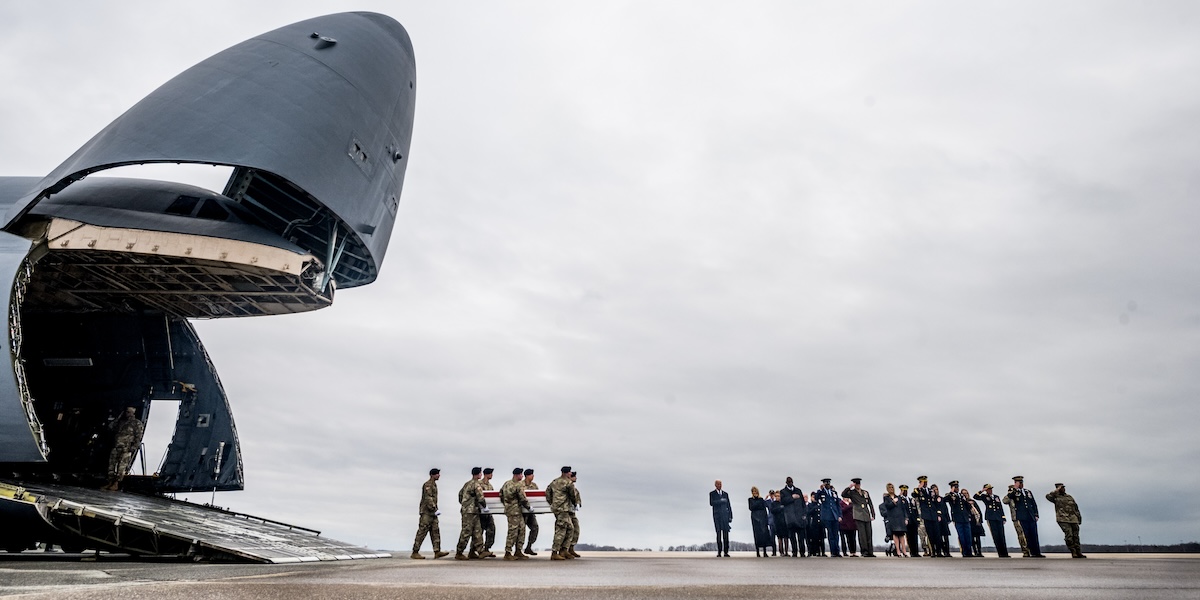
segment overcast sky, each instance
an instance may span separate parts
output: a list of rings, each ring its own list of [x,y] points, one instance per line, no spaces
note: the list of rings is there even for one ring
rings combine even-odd
[[[344,10],[374,10],[397,18],[411,34],[417,58],[417,111],[406,183],[386,262],[376,284],[339,292],[333,307],[310,314],[196,323],[233,405],[245,462],[246,491],[218,495],[218,505],[321,529],[330,537],[380,548],[408,549],[416,526],[420,486],[430,466],[440,466],[443,545],[458,539],[457,491],[473,466],[535,468],[543,487],[565,463],[580,471],[582,542],[654,548],[712,539],[707,493],[719,477],[735,499],[733,540],[752,541],[743,498],[794,477],[805,492],[826,476],[841,488],[855,475],[878,497],[887,483],[960,480],[973,491],[1020,474],[1039,496],[1063,480],[1082,508],[1084,543],[1172,543],[1200,539],[1200,407],[1200,5],[1190,2],[830,2],[430,3],[384,2],[3,3],[0,45],[0,175],[45,175],[126,108],[187,67],[249,37],[306,18]],[[205,169],[185,176],[219,191],[224,181]],[[1043,541],[1062,543],[1052,517],[1041,523]],[[541,542],[550,543],[552,518],[545,516]]]

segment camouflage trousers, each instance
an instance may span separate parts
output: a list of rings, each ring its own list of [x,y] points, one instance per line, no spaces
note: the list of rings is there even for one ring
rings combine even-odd
[[[1058,523],[1064,534],[1065,544],[1073,556],[1078,556],[1082,554],[1079,534],[1080,524],[1076,523],[1068,523],[1059,521]]]
[[[536,542],[540,529],[536,518],[536,514],[532,513],[525,513],[524,515],[526,527],[528,528],[527,544],[526,548],[532,548],[532,545]]]
[[[484,535],[484,540],[483,544],[484,548],[490,550],[494,544],[496,535],[496,526],[494,516],[490,514],[481,514],[479,517],[482,531]]]
[[[108,468],[108,480],[110,484],[119,482],[128,473],[132,461],[135,448],[129,445],[117,444],[112,450],[110,454]]]
[[[418,552],[425,539],[427,533],[430,538],[435,552],[441,550],[441,541],[439,524],[437,515],[429,513],[421,513],[417,532],[415,538],[413,548],[414,553]]]
[[[471,550],[478,554],[483,550],[483,539],[482,530],[478,513],[464,513],[462,516],[462,527],[459,540],[457,546],[457,553],[462,554],[468,543],[471,543]]]
[[[525,519],[522,513],[510,514],[506,513],[507,523],[507,533],[505,545],[505,552],[521,552],[525,544]]]
[[[563,510],[565,511],[554,511],[555,523],[554,536],[552,546],[552,552],[556,553],[560,553],[566,549],[573,535],[572,512]]]
[[[921,545],[926,555],[931,555],[931,548],[928,537],[923,518],[919,522],[918,531]]]
[[[579,522],[575,512],[571,512],[570,516],[572,527],[572,534],[567,543],[568,546],[574,546],[578,542],[579,536]]]
[[[1017,519],[1013,518],[1012,521],[1018,538],[1019,544],[1025,557],[1030,556],[1028,545],[1023,529],[1020,523]]]

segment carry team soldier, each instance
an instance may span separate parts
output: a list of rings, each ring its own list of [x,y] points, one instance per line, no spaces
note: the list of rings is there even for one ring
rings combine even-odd
[[[561,470],[562,475],[551,482],[546,491],[546,495],[555,518],[555,526],[551,558],[553,560],[565,560],[575,558],[566,552],[566,545],[573,534],[570,509],[574,500],[574,487],[569,477],[572,467],[564,466]]]
[[[1041,553],[1037,527],[1037,522],[1039,518],[1037,505],[1032,493],[1024,487],[1022,476],[1013,476],[1014,485],[1007,496],[1012,501],[1017,521],[1021,524],[1028,546],[1030,557],[1041,558],[1046,557]]]
[[[913,498],[918,501],[923,524],[927,533],[927,548],[935,558],[943,555],[941,545],[940,528],[938,520],[938,508],[935,504],[933,495],[928,486],[928,476],[922,475],[917,478],[918,486],[912,490]]]
[[[537,554],[532,547],[538,536],[539,526],[535,515],[530,508],[524,514],[525,523],[528,530],[528,535],[524,554],[531,556],[536,556]],[[534,481],[535,474],[533,469],[526,468],[523,473],[524,477],[524,491],[540,489]]]
[[[441,550],[440,528],[438,522],[438,516],[441,512],[438,508],[438,496],[437,481],[440,477],[440,471],[437,467],[429,470],[430,478],[422,485],[422,494],[419,506],[419,524],[410,559],[424,559],[419,550],[428,532],[433,546],[435,559],[448,555],[449,553]]]
[[[485,558],[492,554],[484,550],[482,532],[479,519],[480,510],[486,505],[480,481],[483,470],[479,467],[474,467],[471,472],[472,478],[463,485],[459,492],[460,512],[462,520],[462,527],[456,551],[455,559],[462,560]],[[469,555],[464,555],[463,552],[469,542],[472,546]]]
[[[1074,558],[1088,558],[1082,553],[1079,535],[1079,529],[1081,522],[1081,514],[1075,500],[1066,492],[1064,483],[1056,483],[1054,491],[1047,494],[1046,499],[1055,505],[1056,520],[1064,533],[1065,543]]]
[[[1004,559],[1009,557],[1005,539],[1004,525],[1005,521],[1004,508],[1001,497],[993,493],[993,485],[985,484],[982,490],[974,495],[975,499],[984,503],[985,511],[984,517],[987,522],[999,557]]]
[[[485,510],[479,514],[481,529],[484,535],[484,549],[489,552],[495,541],[496,531],[494,516]],[[493,467],[483,468],[483,477],[481,481],[481,486],[484,491],[494,491],[491,481],[494,471]]]
[[[577,481],[577,471],[570,471],[569,476],[572,483],[572,489],[574,497],[572,501],[571,519],[572,525],[572,535],[567,548],[567,553],[574,558],[582,558],[575,550],[575,545],[578,541],[579,537],[579,522],[577,518],[577,513],[581,506],[581,496],[575,484]]]
[[[508,527],[506,536],[504,560],[519,560],[529,558],[521,552],[525,541],[525,520],[523,510],[530,507],[524,491],[523,470],[518,467],[513,470],[512,479],[504,483],[500,490],[500,498],[503,505]]]

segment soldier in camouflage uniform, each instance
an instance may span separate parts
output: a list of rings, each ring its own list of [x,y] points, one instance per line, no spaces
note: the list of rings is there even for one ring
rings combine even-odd
[[[1017,535],[1018,541],[1023,553],[1023,557],[1029,557],[1030,555],[1027,543],[1021,523],[1016,517],[1016,507],[1014,501],[1007,496],[1002,497],[1002,502],[1009,507],[1011,520]],[[1011,493],[1016,487],[1010,484],[1007,491]]]
[[[481,558],[486,558],[489,554],[483,547],[483,538],[479,518],[480,510],[486,505],[481,484],[482,470],[479,466],[472,469],[472,478],[466,482],[460,490],[458,497],[460,504],[460,512],[462,520],[462,527],[456,551],[455,559],[462,560]],[[469,541],[471,545],[469,555],[462,554]]]
[[[448,552],[442,551],[438,516],[440,512],[438,508],[438,496],[437,481],[440,477],[440,469],[434,468],[429,471],[430,478],[422,485],[422,494],[419,506],[419,524],[410,559],[422,559],[426,558],[418,552],[428,532],[433,546],[435,559],[448,555]]]
[[[127,407],[121,417],[110,424],[110,428],[114,431],[114,445],[110,454],[107,475],[107,484],[100,489],[116,491],[121,481],[128,472],[134,455],[141,441],[144,430],[144,424],[136,417],[136,407]]]
[[[578,541],[580,532],[579,527],[579,522],[577,518],[577,513],[581,505],[581,496],[575,484],[577,481],[577,471],[570,471],[569,476],[572,483],[573,496],[572,505],[570,514],[572,526],[572,535],[568,542],[568,546],[566,551],[571,557],[578,558],[582,557],[575,550],[575,545]]]
[[[481,528],[484,535],[484,549],[490,552],[491,548],[494,544],[496,535],[496,529],[494,516],[488,512],[484,511],[479,516]],[[495,487],[490,483],[493,476],[494,468],[483,468],[483,477],[481,481],[481,488],[485,491],[493,491]]]
[[[532,547],[538,537],[539,527],[535,514],[531,510],[524,513],[525,523],[528,530],[528,534],[524,554],[532,556],[536,556],[537,554]],[[534,469],[524,469],[524,490],[539,490],[538,486],[534,481]]]
[[[1079,530],[1081,522],[1081,514],[1075,500],[1066,492],[1064,483],[1055,483],[1056,489],[1052,492],[1046,495],[1046,499],[1054,504],[1057,523],[1064,533],[1066,545],[1074,558],[1088,558],[1082,553],[1079,535]]]
[[[512,479],[503,484],[500,491],[500,497],[508,523],[504,560],[519,560],[529,558],[521,551],[525,541],[525,517],[523,510],[531,508],[525,495],[522,468],[514,468]]]
[[[571,469],[568,465],[561,468],[562,475],[551,482],[546,491],[546,495],[555,518],[555,526],[551,560],[563,560],[574,558],[566,552],[567,543],[573,535],[571,517],[571,509],[574,498],[574,487],[569,477]]]

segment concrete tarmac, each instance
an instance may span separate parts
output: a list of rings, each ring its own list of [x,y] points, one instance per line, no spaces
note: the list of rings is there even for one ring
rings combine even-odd
[[[638,553],[590,552],[578,560],[552,563],[543,555],[529,561],[410,560],[405,553],[392,559],[282,565],[202,564],[133,560],[101,556],[98,560],[30,553],[12,556],[0,555],[0,597],[59,600],[108,598],[169,600],[330,598],[463,600],[507,596],[546,600],[573,599],[672,599],[778,598],[953,599],[957,600],[1058,598],[1095,600],[1135,598],[1200,599],[1200,555],[1097,555],[1082,561],[1054,555],[1046,559],[1025,559],[775,558],[761,559],[745,554],[719,559],[704,553]]]

